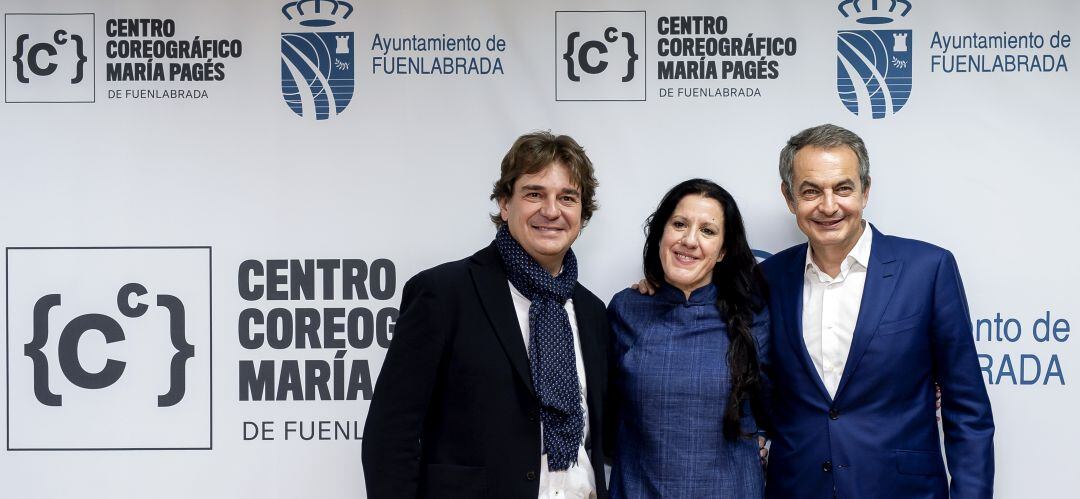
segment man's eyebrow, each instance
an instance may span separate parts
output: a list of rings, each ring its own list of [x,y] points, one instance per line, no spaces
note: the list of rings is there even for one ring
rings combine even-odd
[[[521,186],[521,191],[538,192],[546,191],[546,187],[536,184],[529,184]],[[564,188],[559,192],[562,194],[569,194],[577,196],[581,195],[579,189],[569,188]]]
[[[803,180],[799,185],[800,189],[807,187],[811,187],[821,189],[821,186],[813,182],[807,180]],[[854,180],[847,178],[831,185],[835,187],[850,185],[854,185]]]

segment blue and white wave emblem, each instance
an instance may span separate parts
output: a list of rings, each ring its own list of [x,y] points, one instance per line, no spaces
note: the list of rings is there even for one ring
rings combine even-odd
[[[354,38],[352,32],[300,32],[296,33],[281,33],[281,62],[282,94],[289,107],[299,116],[323,120],[331,118],[343,112],[351,101],[355,85]]]
[[[860,116],[871,116],[874,120],[893,115],[905,106],[912,91],[912,30],[844,30],[838,32],[837,63],[837,90],[842,103],[854,114]]]

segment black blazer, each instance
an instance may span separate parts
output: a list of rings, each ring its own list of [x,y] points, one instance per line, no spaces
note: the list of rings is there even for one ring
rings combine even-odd
[[[539,403],[532,384],[528,357],[500,257],[493,244],[466,259],[438,266],[415,275],[404,287],[398,322],[376,385],[364,431],[362,459],[369,498],[537,498],[539,489],[541,447]],[[573,297],[585,371],[590,435],[588,446],[599,498],[607,498],[603,468],[602,407],[607,385],[606,356],[608,333],[604,303],[579,284]]]

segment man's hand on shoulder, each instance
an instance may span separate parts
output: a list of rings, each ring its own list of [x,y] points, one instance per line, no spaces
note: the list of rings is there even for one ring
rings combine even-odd
[[[656,293],[656,289],[646,279],[642,278],[639,282],[631,285],[630,288],[634,290],[639,292],[640,294],[652,296]]]

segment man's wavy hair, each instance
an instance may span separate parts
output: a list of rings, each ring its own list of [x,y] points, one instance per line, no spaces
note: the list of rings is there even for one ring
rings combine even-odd
[[[581,208],[582,226],[586,225],[598,207],[595,197],[595,193],[598,183],[595,177],[592,163],[581,146],[572,138],[566,135],[555,135],[546,131],[539,131],[523,135],[516,140],[502,160],[500,178],[494,183],[490,199],[497,201],[509,199],[512,195],[515,182],[523,175],[538,173],[555,162],[568,168],[572,182],[581,192]],[[490,215],[491,221],[497,226],[504,224],[498,212]]]

